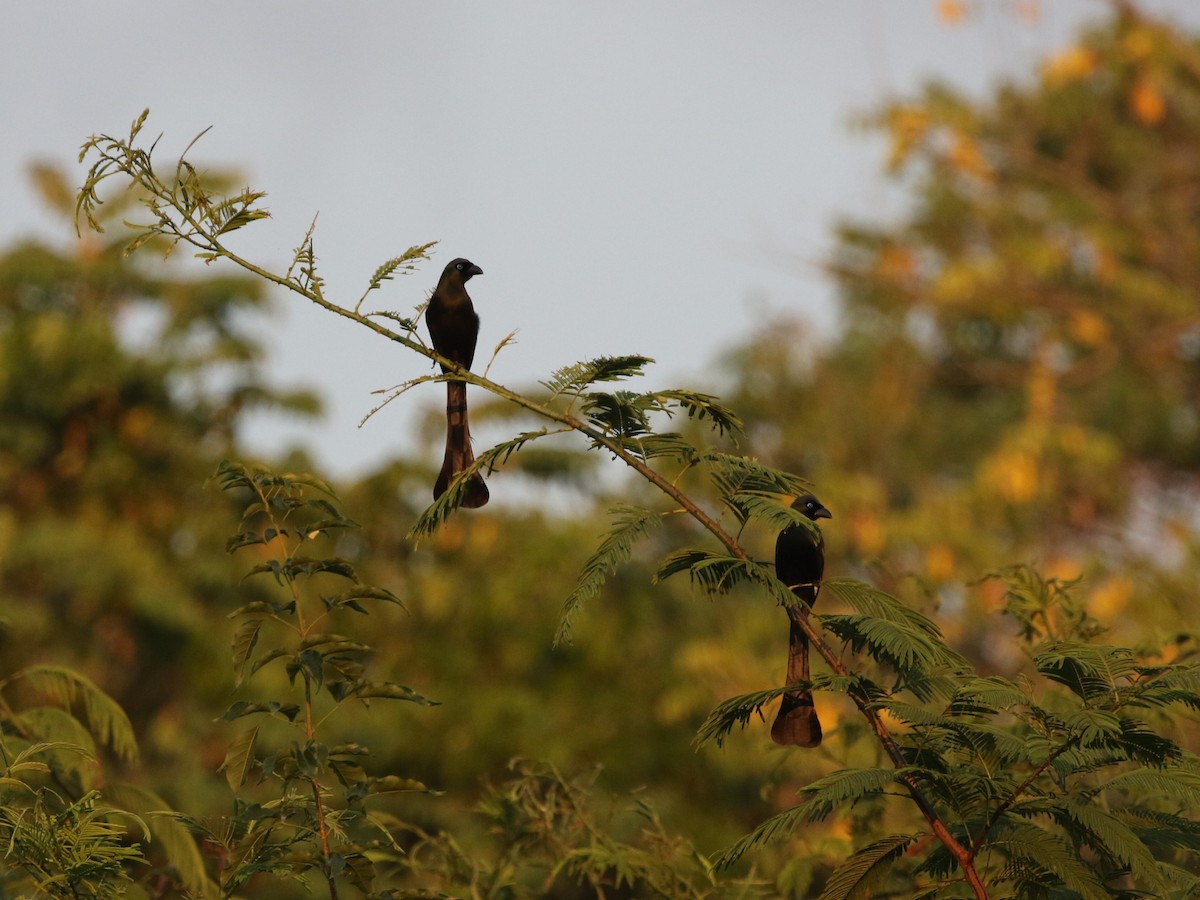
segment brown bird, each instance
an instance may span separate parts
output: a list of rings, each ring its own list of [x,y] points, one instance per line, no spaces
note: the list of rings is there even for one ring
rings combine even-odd
[[[787,673],[787,685],[809,680],[809,641],[800,624],[808,618],[808,608],[815,604],[823,575],[824,563],[824,541],[819,529],[811,530],[801,525],[791,525],[778,535],[776,550],[776,575],[807,606],[802,609],[787,609],[789,620],[789,647]],[[814,705],[812,693],[808,690],[797,690],[784,693],[779,711],[771,729],[771,737],[778,744],[810,748],[818,746],[822,739],[822,730]],[[810,492],[799,496],[791,505],[815,522],[818,518],[832,518],[830,511]]]
[[[434,350],[454,363],[454,369],[469,370],[473,362],[480,323],[465,285],[473,276],[483,274],[482,268],[463,258],[456,258],[446,266],[428,304],[425,315]],[[469,429],[466,396],[466,383],[458,380],[447,381],[447,435],[444,461],[433,491],[435,499],[444,494],[453,479],[474,462]],[[482,477],[476,472],[470,477],[462,505],[469,508],[480,508],[489,501],[489,492]],[[452,368],[442,364],[443,372],[451,372]]]

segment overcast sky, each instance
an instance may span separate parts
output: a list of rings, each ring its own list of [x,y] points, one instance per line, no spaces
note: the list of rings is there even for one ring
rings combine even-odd
[[[152,108],[148,134],[163,132],[162,159],[173,159],[199,130],[213,126],[192,156],[198,163],[237,166],[255,188],[266,190],[273,218],[241,233],[233,245],[269,266],[284,268],[315,212],[320,213],[316,244],[329,294],[353,305],[378,263],[411,245],[438,239],[437,256],[417,274],[391,282],[372,298],[382,308],[408,310],[424,299],[447,260],[466,255],[486,271],[470,286],[483,322],[477,361],[509,330],[520,334],[492,368],[492,378],[518,387],[582,357],[631,352],[655,357],[652,386],[712,387],[712,362],[770,313],[802,315],[827,334],[836,324],[835,293],[809,262],[824,254],[836,219],[896,212],[897,196],[880,175],[883,144],[851,126],[853,117],[936,76],[978,96],[999,77],[1030,77],[1044,55],[1067,46],[1080,24],[1109,8],[1102,0],[971,0],[965,22],[948,24],[935,0],[763,0],[759,2],[545,2],[333,3],[269,0],[191,4],[130,0],[121,4],[6,3],[0,14],[0,103],[7,128],[0,149],[0,244],[31,234],[66,240],[66,232],[40,211],[24,172],[31,159],[59,161],[80,179],[76,149],[93,131],[121,135],[145,106]],[[320,385],[329,413],[319,425],[272,418],[254,423],[245,436],[263,450],[304,442],[335,475],[358,472],[404,446],[413,406],[440,403],[440,385],[410,396],[359,430],[357,421],[375,403],[369,392],[425,372],[417,357],[354,325],[280,294],[276,305],[287,326],[276,336],[267,371],[277,385]],[[1163,0],[1142,5],[1200,29],[1200,2]]]

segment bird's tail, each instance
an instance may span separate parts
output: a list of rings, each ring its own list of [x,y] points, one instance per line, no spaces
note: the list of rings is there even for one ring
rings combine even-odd
[[[781,705],[771,729],[771,737],[778,744],[812,748],[818,746],[822,739],[822,730],[815,708],[812,693],[808,689],[786,692],[782,697]],[[800,623],[807,616],[807,612],[787,608],[790,624],[787,684],[809,680],[809,640]]]
[[[434,488],[435,499],[444,494],[453,479],[474,462],[469,429],[466,396],[466,383],[461,381],[448,381],[447,386],[447,437],[443,464]],[[489,500],[489,491],[483,479],[477,472],[470,476],[462,506],[469,508],[483,507]]]

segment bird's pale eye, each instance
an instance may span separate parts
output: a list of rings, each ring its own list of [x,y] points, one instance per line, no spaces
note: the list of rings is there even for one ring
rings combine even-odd
[[[459,271],[463,270],[464,266],[460,262],[456,267]]]

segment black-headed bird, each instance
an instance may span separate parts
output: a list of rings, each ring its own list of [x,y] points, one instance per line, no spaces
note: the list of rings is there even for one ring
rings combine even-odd
[[[469,370],[473,362],[480,323],[465,285],[473,276],[483,274],[483,269],[464,258],[456,258],[446,266],[428,304],[425,315],[434,350],[463,370]],[[434,487],[434,499],[445,493],[451,481],[474,462],[469,429],[466,396],[466,382],[451,379],[447,383],[447,437],[443,464]],[[470,478],[462,505],[468,508],[480,508],[489,501],[489,492],[482,477],[476,472]],[[443,372],[452,372],[451,368],[443,364]]]
[[[803,602],[800,609],[787,609],[790,624],[787,681],[788,685],[809,680],[809,640],[801,625],[808,618],[808,611],[815,603],[820,589],[824,568],[824,540],[819,529],[796,524],[788,527],[779,534],[776,545],[776,576]],[[822,739],[822,729],[815,709],[812,692],[806,689],[786,692],[771,729],[771,737],[778,744],[810,748],[818,746]],[[830,511],[810,492],[799,496],[791,505],[814,521],[821,518],[832,518]]]

